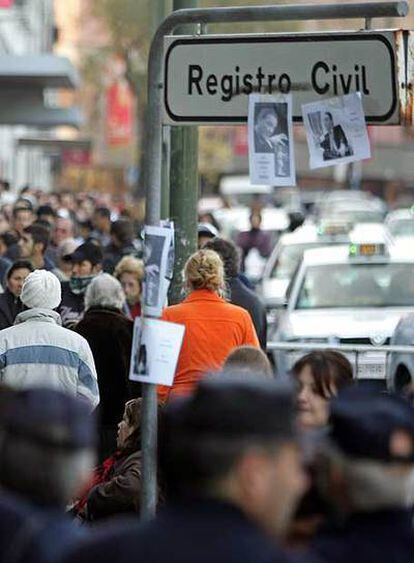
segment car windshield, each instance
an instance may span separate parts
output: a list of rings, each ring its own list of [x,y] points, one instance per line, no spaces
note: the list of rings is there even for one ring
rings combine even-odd
[[[391,221],[388,226],[389,230],[393,236],[414,236],[414,219],[404,219],[406,220]]]
[[[330,308],[346,308],[414,306],[414,264],[408,263],[348,263],[346,264],[323,265],[309,267],[306,271],[296,304],[296,309]]]
[[[291,244],[283,246],[271,272],[271,278],[283,280],[290,279],[298,265],[305,251],[314,248],[318,248],[334,244],[340,244],[340,241],[336,243],[332,241],[333,242],[317,242],[313,243]]]
[[[357,210],[345,210],[323,217],[323,219],[333,222],[341,220],[341,221],[354,224],[359,223],[381,223],[383,220],[383,212],[369,209],[362,208]]]

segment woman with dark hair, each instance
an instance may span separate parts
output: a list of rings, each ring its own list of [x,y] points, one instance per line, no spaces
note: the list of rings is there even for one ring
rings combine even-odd
[[[299,383],[298,401],[299,421],[300,425],[305,428],[315,428],[325,426],[328,420],[330,400],[335,397],[339,390],[352,384],[353,378],[352,366],[346,357],[338,352],[325,350],[326,351],[311,352],[296,362],[292,370],[293,375]]]
[[[329,404],[339,391],[353,383],[353,373],[351,364],[346,357],[335,351],[324,350],[311,352],[297,361],[292,368],[293,377],[297,380],[299,389],[297,398],[298,408],[298,422],[308,435],[327,425],[329,416]],[[306,547],[317,529],[324,521],[329,508],[320,496],[315,484],[314,457],[315,453],[314,448],[315,444],[313,440],[309,440],[304,452],[304,461],[308,474],[310,486],[299,506],[289,534],[289,541],[293,547]]]
[[[118,426],[117,451],[96,468],[91,482],[82,495],[77,501],[71,511],[74,516],[85,521],[94,521],[126,513],[137,513],[140,507],[141,469],[141,399],[133,399],[126,403],[123,417]]]
[[[20,299],[20,295],[22,290],[23,284],[26,278],[33,270],[32,264],[26,260],[18,260],[7,270],[5,282],[6,286],[4,293],[0,295],[0,330],[7,328],[13,325],[16,317],[19,313],[23,311],[23,305]]]

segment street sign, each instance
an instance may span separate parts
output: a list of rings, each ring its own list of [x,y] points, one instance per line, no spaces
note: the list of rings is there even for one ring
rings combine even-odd
[[[164,122],[177,125],[198,123],[223,124],[247,122],[248,95],[252,93],[264,94],[293,91],[293,121],[301,121],[301,104],[358,91],[362,94],[363,104],[367,122],[371,124],[400,124],[399,71],[404,80],[405,72],[404,49],[401,48],[402,31],[366,32],[281,35],[262,35],[190,37],[165,37],[164,64]]]

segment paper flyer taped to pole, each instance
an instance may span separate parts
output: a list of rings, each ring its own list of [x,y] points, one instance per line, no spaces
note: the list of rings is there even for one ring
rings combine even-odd
[[[303,120],[306,132],[310,158],[310,168],[312,169],[350,163],[370,158],[371,152],[369,139],[360,92],[302,105]]]
[[[174,378],[176,367],[184,336],[185,329],[184,325],[168,322],[156,319],[142,319],[137,317],[134,322],[134,328],[130,367],[129,380],[146,383],[172,386]]]
[[[145,264],[144,294],[144,309],[145,315],[157,317],[161,316],[163,307],[165,306],[169,284],[168,276],[170,268],[171,250],[172,239],[174,238],[174,230],[170,227],[145,226],[144,260]]]
[[[249,96],[248,129],[249,158],[250,180],[251,184],[255,184],[275,186],[291,186],[296,185],[292,116],[292,94],[265,95],[253,94]]]

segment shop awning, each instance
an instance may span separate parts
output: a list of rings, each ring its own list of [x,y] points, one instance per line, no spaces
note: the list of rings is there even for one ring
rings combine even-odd
[[[74,139],[65,139],[54,137],[44,137],[26,136],[18,139],[16,144],[20,147],[29,147],[39,148],[54,152],[66,150],[91,150],[92,146],[92,140],[84,138]]]
[[[80,79],[77,71],[72,64],[67,58],[49,54],[43,54],[39,55],[0,55],[0,87],[11,87],[20,86],[26,88],[66,88],[73,89],[79,86]]]

